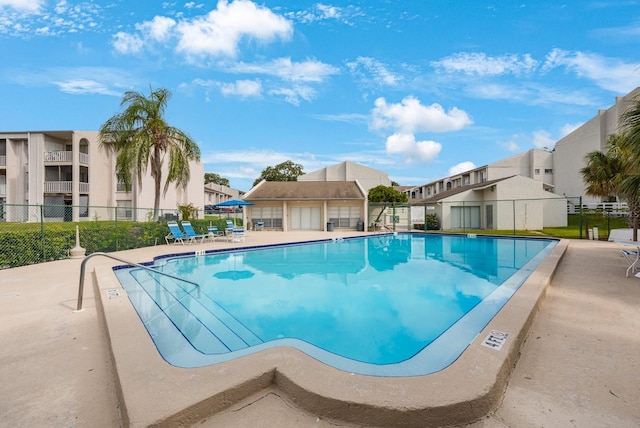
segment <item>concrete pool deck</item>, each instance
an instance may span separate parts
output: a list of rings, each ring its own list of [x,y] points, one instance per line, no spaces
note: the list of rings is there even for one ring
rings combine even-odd
[[[120,426],[122,413],[132,426],[143,426],[164,420],[167,427],[176,424],[206,426],[367,426],[438,426],[439,413],[430,411],[404,422],[401,415],[416,414],[430,397],[441,401],[474,398],[478,392],[470,392],[489,366],[497,364],[488,349],[472,349],[482,357],[463,371],[459,385],[444,379],[445,369],[433,384],[418,379],[398,380],[352,376],[326,367],[293,350],[266,352],[258,358],[201,369],[177,369],[164,364],[157,353],[148,353],[150,340],[139,320],[131,322],[131,307],[125,299],[104,299],[112,339],[108,340],[90,279],[95,267],[99,277],[113,261],[96,257],[88,263],[83,312],[74,313],[81,260],[68,260],[0,271],[0,409],[3,426]],[[640,278],[625,278],[626,263],[620,254],[621,244],[597,241],[571,241],[529,329],[520,357],[511,373],[506,390],[491,398],[486,411],[481,402],[454,410],[478,416],[471,427],[597,426],[636,427],[640,421],[640,382],[636,381],[640,368]],[[161,246],[117,253],[123,258],[144,262],[159,254],[233,245],[224,242],[190,246]],[[328,238],[326,233],[252,232],[244,245]],[[344,423],[330,417],[331,398],[337,395],[350,401],[343,412],[360,417]],[[390,418],[365,406],[368,402],[388,411]],[[119,406],[118,390],[123,392],[126,409]],[[107,276],[102,290],[114,288]],[[515,364],[519,345],[507,364]],[[512,320],[507,318],[502,330],[510,330]],[[116,367],[122,383],[112,373]],[[462,413],[459,425],[464,426]]]

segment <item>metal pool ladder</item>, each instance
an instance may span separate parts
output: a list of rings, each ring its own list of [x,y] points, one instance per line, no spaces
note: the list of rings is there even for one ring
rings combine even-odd
[[[76,312],[82,311],[84,280],[87,260],[95,256],[103,256],[139,268],[180,281],[186,282],[196,286],[199,290],[200,284],[172,275],[165,273],[137,263],[102,252],[95,252],[85,257],[81,265],[79,284],[77,307]]]

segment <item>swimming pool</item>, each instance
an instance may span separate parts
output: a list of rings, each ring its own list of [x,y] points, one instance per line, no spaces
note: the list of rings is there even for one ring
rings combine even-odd
[[[173,366],[198,367],[217,363],[278,346],[294,347],[326,364],[349,372],[381,376],[412,376],[436,372],[451,364],[473,340],[556,244],[554,240],[418,234],[408,233],[214,252],[199,256],[171,257],[155,260],[156,269],[198,283],[198,287],[138,269],[117,269],[116,274],[163,358]]]

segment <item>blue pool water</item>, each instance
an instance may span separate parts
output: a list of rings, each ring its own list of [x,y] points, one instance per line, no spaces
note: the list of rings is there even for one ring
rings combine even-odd
[[[137,268],[117,268],[116,274],[163,357],[171,364],[183,367],[194,367],[213,364],[276,346],[292,346],[325,363],[349,372],[385,376],[411,376],[439,371],[453,362],[486,325],[555,245],[554,240],[418,234],[405,233],[290,245],[282,245],[158,259],[154,265],[157,270],[195,282],[198,286]]]

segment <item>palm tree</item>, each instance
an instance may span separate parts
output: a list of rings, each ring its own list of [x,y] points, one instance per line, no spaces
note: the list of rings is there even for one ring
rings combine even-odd
[[[636,97],[633,104],[620,117],[619,122],[621,129],[626,132],[630,144],[634,147],[633,151],[637,153],[636,157],[640,160],[640,97]]]
[[[636,97],[633,103],[620,117],[619,123],[621,129],[626,135],[624,146],[631,154],[627,168],[627,175],[620,185],[620,190],[622,194],[626,195],[633,223],[633,240],[637,242],[637,229],[638,217],[640,214],[640,97]],[[634,208],[630,205],[635,204]]]
[[[115,114],[102,125],[99,132],[100,148],[116,153],[116,175],[128,188],[134,176],[140,185],[148,167],[155,184],[154,218],[158,218],[164,159],[168,155],[167,175],[162,195],[166,195],[170,183],[175,183],[176,187],[186,188],[190,179],[189,161],[200,161],[200,150],[197,144],[189,135],[167,123],[163,116],[171,94],[167,89],[161,88],[155,91],[151,87],[149,98],[141,93],[130,91],[125,92],[120,107],[125,107],[123,112]]]
[[[630,225],[633,229],[633,241],[637,240],[638,215],[640,211],[640,178],[637,174],[640,159],[636,153],[628,134],[624,133],[610,135],[607,141],[607,153],[596,151],[589,152],[585,157],[586,166],[582,168],[580,172],[586,185],[586,194],[607,198],[615,197],[626,201],[629,209],[629,219]]]

